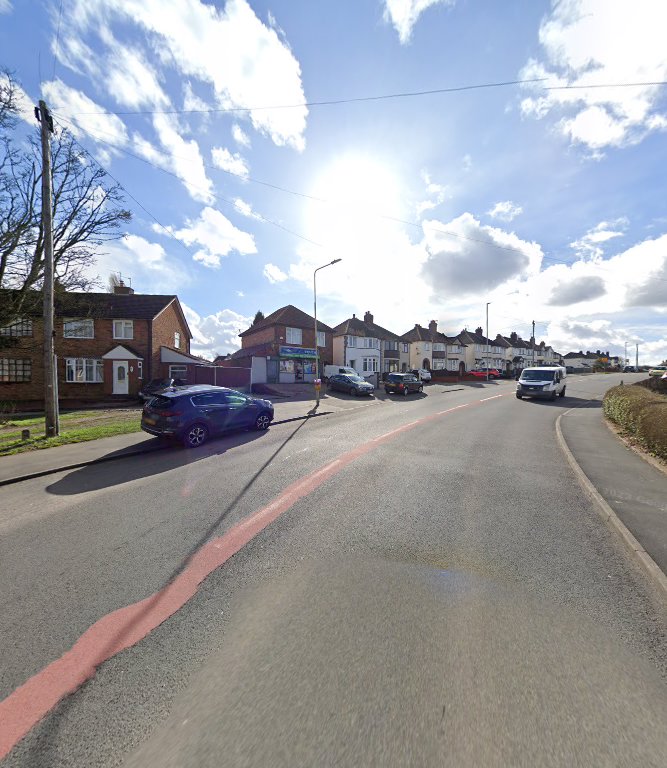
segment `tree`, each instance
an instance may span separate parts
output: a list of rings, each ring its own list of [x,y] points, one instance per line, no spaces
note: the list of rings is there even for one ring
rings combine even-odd
[[[252,322],[252,326],[253,326],[264,320],[265,318],[264,314],[260,311],[257,311],[257,312]]]
[[[0,327],[10,324],[27,312],[36,310],[42,298],[35,291],[41,287],[44,271],[43,233],[41,223],[41,152],[37,128],[25,144],[15,141],[13,135],[17,122],[18,86],[10,72],[0,73],[0,288],[13,290],[5,294],[0,305]],[[130,220],[132,214],[122,207],[122,191],[119,185],[110,183],[108,176],[66,130],[57,130],[52,140],[54,273],[59,286],[66,290],[90,290],[97,282],[88,269],[94,263],[103,243],[122,236],[121,225]]]

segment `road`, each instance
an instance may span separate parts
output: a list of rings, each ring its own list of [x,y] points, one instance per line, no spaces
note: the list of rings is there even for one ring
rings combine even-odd
[[[136,632],[143,639],[101,664],[95,675],[39,722],[2,762],[2,766],[96,766],[419,765],[484,766],[663,765],[667,747],[667,616],[651,585],[604,523],[578,485],[554,439],[554,419],[568,407],[597,407],[602,393],[620,376],[568,377],[568,397],[553,403],[515,400],[513,382],[492,382],[451,391],[433,384],[426,395],[366,404],[345,413],[275,426],[264,434],[235,434],[192,451],[176,449],[54,475],[3,488],[0,515],[0,700],[33,678],[30,700],[46,700],[52,680],[42,670],[63,656],[96,621],[152,596],[173,579],[187,579],[204,544],[207,577],[192,597],[165,596],[171,615],[151,631],[140,629],[154,602],[102,624],[93,644],[104,653]]]

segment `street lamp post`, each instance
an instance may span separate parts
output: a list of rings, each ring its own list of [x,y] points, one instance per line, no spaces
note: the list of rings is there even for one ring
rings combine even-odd
[[[326,264],[314,269],[313,278],[314,310],[314,329],[315,353],[315,379],[320,381],[319,368],[319,356],[318,339],[317,316],[317,306],[316,283],[316,273],[320,270],[337,263],[341,261],[341,259],[337,258]],[[319,386],[316,386],[316,407],[319,406],[320,398],[320,391]]]
[[[487,383],[489,380],[489,356],[490,352],[489,337],[489,332],[488,309],[491,302],[486,302],[486,337],[487,345],[486,368],[486,377]]]

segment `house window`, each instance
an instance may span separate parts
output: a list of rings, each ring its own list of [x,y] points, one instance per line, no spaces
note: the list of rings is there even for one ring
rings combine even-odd
[[[362,367],[363,372],[378,372],[378,360],[375,356],[370,358],[363,358]]]
[[[433,362],[432,366],[433,370],[440,370],[445,369],[445,362],[447,362],[443,359],[434,359]]]
[[[0,382],[12,383],[19,382],[31,382],[31,373],[32,359],[0,359]]]
[[[20,337],[25,336],[32,336],[33,331],[32,324],[32,320],[27,318],[22,318],[9,325],[4,327],[0,327],[0,336]]]
[[[298,328],[294,328],[286,327],[286,338],[287,344],[302,345],[302,329]]]
[[[181,336],[180,332],[175,332],[174,335],[174,345],[177,349],[180,348]]]
[[[89,358],[65,358],[66,370],[66,381],[72,383],[103,383],[103,362],[101,359]]]
[[[452,345],[450,349],[451,352],[454,353],[460,353],[460,346],[458,345]]]
[[[321,331],[317,331],[317,346],[320,347],[325,347],[326,345],[326,336],[325,332]]]
[[[402,345],[402,349],[403,353],[408,353],[409,351],[409,343],[403,343]]]
[[[386,340],[384,343],[384,349],[388,351],[398,351],[398,343],[399,342],[395,341]]]
[[[430,352],[431,350],[431,345],[429,342],[425,342],[424,345],[424,351],[426,352]]]
[[[63,334],[64,338],[94,338],[94,319],[66,319],[63,323]]]
[[[133,339],[133,320],[113,320],[113,339]]]
[[[186,379],[187,375],[187,366],[183,365],[169,365],[169,377],[174,379],[178,378],[182,379]]]
[[[143,379],[143,362],[141,361],[137,361],[137,378],[139,379]]]
[[[354,336],[349,335],[345,337],[347,347],[351,347],[352,348],[356,347],[356,337]]]
[[[442,343],[434,343],[433,346],[433,351],[444,351],[446,346]]]
[[[454,371],[458,370],[459,366],[459,361],[455,359],[450,359],[448,360],[449,370]]]

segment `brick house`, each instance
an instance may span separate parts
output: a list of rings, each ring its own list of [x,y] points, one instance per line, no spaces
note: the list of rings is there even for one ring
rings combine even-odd
[[[315,369],[316,356],[314,318],[293,305],[287,305],[277,310],[239,334],[242,348],[220,363],[225,366],[251,367],[253,383],[293,383],[297,381],[311,382],[316,378]],[[318,320],[317,329],[317,345],[321,370],[325,365],[333,363],[333,329]]]
[[[120,284],[112,293],[57,293],[55,299],[55,348],[57,371],[58,396],[61,403],[85,401],[113,400],[136,396],[144,381],[154,378],[172,376],[188,379],[193,367],[205,361],[190,355],[190,341],[192,336],[177,296],[165,295],[135,294],[131,288]],[[39,404],[43,402],[44,384],[43,361],[43,323],[40,311],[35,310],[0,330],[0,400]]]

